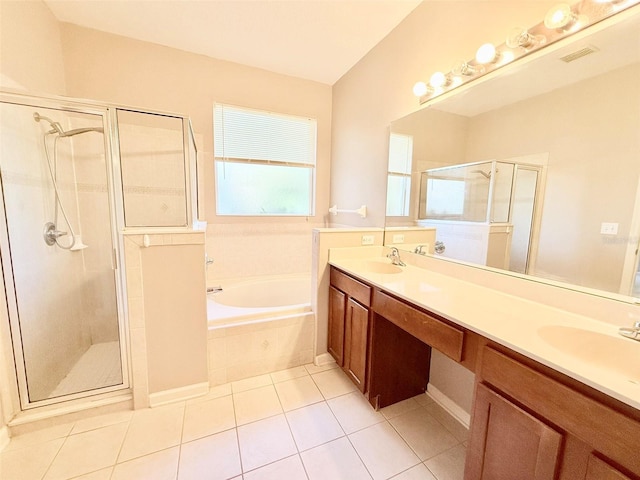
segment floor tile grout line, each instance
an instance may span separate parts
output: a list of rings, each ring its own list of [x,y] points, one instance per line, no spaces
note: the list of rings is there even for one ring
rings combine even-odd
[[[236,444],[238,451],[238,458],[240,465],[240,475],[243,479],[244,477],[244,468],[242,458],[242,451],[240,447],[240,444],[238,427],[236,426],[234,429],[235,432]],[[236,477],[231,477],[234,478]]]
[[[256,467],[250,470],[245,471],[243,470],[241,474],[241,475],[244,479],[244,474],[252,473],[263,468],[274,464],[287,459],[294,457],[299,457],[301,462],[304,468],[304,461],[303,463],[300,455],[300,451],[295,453],[287,456],[267,463],[258,467]],[[308,475],[305,468],[305,475],[307,475],[307,479],[308,479]],[[235,477],[231,477],[231,478],[235,478],[238,476],[233,476]]]
[[[68,433],[65,437],[64,435],[64,441],[63,441],[50,462],[46,469],[41,478],[41,480],[45,480],[44,479],[50,470],[63,447],[66,443],[69,437]],[[54,440],[49,440],[51,441],[58,440],[56,439],[52,439]],[[41,443],[46,443],[44,442],[38,442]],[[74,424],[75,426],[75,421]]]
[[[236,443],[238,451],[238,456],[240,464],[240,475],[244,480],[244,465],[242,451],[240,443],[240,439],[239,428],[237,420],[235,402],[235,398],[236,392],[233,391],[233,387],[231,385],[231,398],[232,406],[234,413],[234,419],[235,427],[234,427],[236,439]]]
[[[439,476],[434,472],[429,467],[426,463],[426,462],[436,458],[436,457],[445,453],[460,445],[461,444],[458,444],[444,451],[439,453],[439,454],[432,457],[422,462],[425,467],[431,474],[436,480],[441,480]]]
[[[179,478],[182,452],[182,446],[184,442],[184,435],[186,419],[187,415],[187,411],[188,405],[184,402],[183,410],[181,430],[180,437],[180,441],[178,447],[178,461],[176,467],[176,474],[175,476],[176,480]]]
[[[127,428],[123,437],[120,447],[116,456],[114,464],[111,466],[112,468],[110,476],[109,475],[110,480],[112,479],[115,472],[115,468],[118,463],[119,458],[122,452],[127,436],[129,432],[134,419],[135,413],[135,409],[134,412],[129,420],[127,427]]]
[[[413,448],[398,429],[387,418],[387,421],[391,426],[407,445],[420,461],[422,464],[460,445],[463,445],[463,441],[461,441],[441,422],[434,416],[422,405],[417,408],[410,411],[421,409],[425,410],[425,413],[428,415],[448,433],[452,436],[457,443],[449,448],[438,453],[426,459],[422,460],[417,452]],[[401,414],[391,418],[397,418],[404,414]]]
[[[346,435],[346,437],[353,450],[356,454],[361,463],[369,475],[372,480],[374,479],[374,477],[368,466],[367,466],[357,449],[353,443],[351,437],[350,439],[350,435]]]

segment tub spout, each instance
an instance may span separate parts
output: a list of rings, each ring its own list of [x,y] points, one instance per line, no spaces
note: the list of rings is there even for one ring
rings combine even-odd
[[[213,293],[219,293],[223,291],[223,288],[220,286],[216,286],[212,287],[207,287],[206,292],[208,293],[206,294]]]

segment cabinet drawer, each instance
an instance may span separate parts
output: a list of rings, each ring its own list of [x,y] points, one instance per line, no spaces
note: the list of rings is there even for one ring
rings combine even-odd
[[[356,300],[361,304],[367,307],[369,307],[371,303],[371,287],[351,277],[332,267],[330,273],[330,283],[338,289],[347,294]]]
[[[435,317],[414,308],[376,289],[373,296],[373,310],[380,315],[427,344],[433,347],[459,363],[462,359],[464,335],[464,331],[448,324]]]

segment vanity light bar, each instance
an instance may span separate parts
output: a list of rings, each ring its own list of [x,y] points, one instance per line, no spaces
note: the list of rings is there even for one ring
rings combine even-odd
[[[479,48],[474,59],[467,61],[461,60],[455,63],[452,69],[447,73],[437,72],[432,75],[428,83],[420,81],[414,85],[413,92],[420,100],[421,104],[484,75],[587,27],[612,16],[635,5],[640,4],[640,0],[583,0],[571,6],[567,3],[559,3],[550,9],[542,22],[528,29],[517,27],[512,30],[503,44],[497,46],[487,42]]]

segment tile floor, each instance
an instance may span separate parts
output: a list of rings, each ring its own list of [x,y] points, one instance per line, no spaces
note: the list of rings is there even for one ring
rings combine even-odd
[[[308,365],[212,388],[207,396],[151,409],[116,413],[74,422],[15,437],[0,455],[0,477],[4,480],[56,479],[113,480],[198,480],[221,479],[246,480],[337,480],[341,479],[462,480],[467,430],[424,394],[375,412],[340,369]]]

